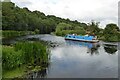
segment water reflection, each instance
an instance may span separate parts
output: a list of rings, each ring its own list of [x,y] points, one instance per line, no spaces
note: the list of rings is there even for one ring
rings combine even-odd
[[[59,46],[51,50],[51,66],[49,67],[49,71],[47,75],[47,78],[113,78],[117,77],[118,65],[117,66],[118,61],[117,59],[117,55],[109,55],[107,54],[109,53],[105,52],[104,47],[101,42],[99,43],[91,43],[81,42],[66,40],[64,46]],[[94,56],[89,56],[92,55]]]
[[[107,53],[111,54],[115,54],[117,50],[117,45],[114,45],[104,44],[104,49]]]
[[[82,42],[76,41],[66,40],[67,45],[69,46],[70,45],[82,47],[87,47],[87,53],[90,53],[91,55],[95,54],[99,54],[98,49],[100,46],[100,44],[98,43],[94,43]]]
[[[63,37],[54,36],[50,35],[36,35],[32,36],[24,37],[25,40],[31,41],[38,40],[43,40],[50,45],[50,56],[50,62],[49,66],[43,67],[45,68],[40,71],[31,73],[26,77],[31,78],[44,78],[42,77],[49,78],[117,78],[118,76],[118,55],[116,54],[117,48],[117,46],[108,45],[103,45],[107,43],[105,42],[106,43],[99,42],[101,43],[92,43],[80,42],[67,40],[65,41]],[[14,43],[12,42],[17,41],[23,39],[23,38],[19,38],[21,39],[15,39],[10,42],[10,40],[7,40],[6,43],[11,42],[9,43]],[[114,54],[116,55],[107,55],[109,54]],[[95,56],[90,56],[90,55],[94,55]],[[55,47],[53,48],[51,48],[51,47]],[[38,38],[40,39],[35,39]],[[114,45],[114,43],[112,44]]]

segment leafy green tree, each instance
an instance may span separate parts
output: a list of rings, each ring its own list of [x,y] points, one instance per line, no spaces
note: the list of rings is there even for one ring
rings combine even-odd
[[[15,22],[15,13],[13,9],[15,8],[15,4],[10,2],[3,2],[2,5],[2,29],[11,30],[13,29]]]
[[[89,23],[87,29],[85,29],[91,33],[89,34],[93,34],[93,33],[97,35],[99,32],[100,31],[99,26],[99,22],[91,21],[91,23]]]
[[[103,36],[104,35],[106,41],[118,41],[119,39],[119,37],[118,36],[120,31],[117,25],[112,23],[108,24],[107,24],[103,32]]]
[[[118,33],[116,32],[120,31],[117,25],[112,23],[111,24],[107,24],[104,30],[104,34],[109,34]]]

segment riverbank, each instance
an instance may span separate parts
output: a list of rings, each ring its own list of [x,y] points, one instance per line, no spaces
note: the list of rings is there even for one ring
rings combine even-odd
[[[34,71],[39,71],[47,67],[49,63],[49,59],[48,56],[49,54],[46,46],[39,42],[17,42],[17,43],[11,46],[5,46],[5,44],[2,48],[2,60],[3,72],[2,70],[3,74],[3,78],[12,78],[21,77],[26,74],[30,73]]]
[[[7,30],[1,30],[2,34],[1,32],[2,36],[2,38],[10,38],[22,36],[28,35],[32,35],[37,34],[33,31],[19,31]]]
[[[119,27],[115,24],[111,23],[106,25],[105,29],[103,29],[99,28],[98,24],[97,23],[93,21],[93,23],[92,21],[89,25],[88,24],[86,28],[80,26],[76,26],[72,27],[74,26],[67,23],[60,23],[58,24],[54,33],[58,36],[64,36],[68,34],[72,34],[83,35],[89,34],[87,35],[94,35],[98,37],[98,39],[100,39],[104,41],[111,42],[119,42],[120,40],[120,32]]]
[[[38,66],[34,67],[29,67],[31,68],[26,67],[26,65],[23,65],[23,66],[16,68],[12,70],[6,71],[2,74],[2,78],[4,79],[8,78],[6,79],[10,78],[9,79],[11,78],[12,79],[27,78],[27,76],[30,76],[28,75],[35,72],[39,72],[45,69],[46,69],[46,67],[42,67]],[[41,74],[42,74],[42,73],[41,72]]]
[[[114,35],[111,36],[109,35],[107,36],[105,35],[105,36],[101,36],[101,35],[96,35],[98,37],[98,40],[100,40],[100,41],[104,41],[104,42],[120,42],[120,34]],[[64,37],[65,36],[65,34],[64,35],[58,35],[55,32],[51,33],[51,35],[61,36],[61,37]],[[85,36],[81,34],[82,36]],[[106,36],[106,37],[105,36]],[[106,38],[107,37],[107,38]]]

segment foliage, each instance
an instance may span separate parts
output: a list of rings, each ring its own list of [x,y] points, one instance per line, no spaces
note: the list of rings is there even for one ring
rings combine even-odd
[[[22,36],[30,34],[36,34],[34,32],[30,31],[15,31],[11,30],[13,31],[9,30],[4,30],[6,31],[2,31],[2,37],[5,38],[9,38],[13,37]]]
[[[107,24],[103,32],[103,34],[105,38],[104,40],[107,41],[120,41],[120,36],[119,38],[120,34],[120,31],[117,25],[112,23],[108,24]]]
[[[38,34],[40,33],[38,29],[34,29],[36,30],[34,31],[37,35]]]
[[[67,18],[67,19],[62,18],[54,16],[55,15],[46,15],[42,12],[35,10],[37,11],[31,11],[24,7],[25,8],[19,8],[18,6],[11,2],[2,2],[2,29],[5,30],[23,31],[35,31],[35,33],[46,34],[50,34],[51,32],[55,32],[56,35],[64,36],[66,34],[76,33],[77,34],[82,34],[89,33],[89,35],[97,35],[99,39],[107,41],[120,41],[120,30],[119,32],[118,27],[114,27],[118,25],[115,24],[108,24],[104,30],[99,28],[99,22],[91,21],[91,23],[87,23],[89,24],[79,22],[76,20],[73,21]],[[7,36],[11,36],[11,34],[8,34],[6,33]],[[110,36],[114,36],[113,38]],[[15,35],[17,34],[12,34]],[[117,38],[118,36],[118,40]]]
[[[91,23],[89,23],[86,29],[86,31],[91,32],[89,33],[90,35],[94,34],[98,35],[100,31],[99,24],[99,22],[91,21]]]
[[[63,36],[67,34],[72,34],[74,33],[79,34],[83,34],[81,35],[85,34],[85,31],[83,27],[77,26],[73,26],[69,24],[65,23],[59,23],[56,28],[56,33],[55,31],[56,35],[58,35]]]
[[[55,32],[56,27],[59,23],[63,22],[68,24],[70,25],[77,26],[86,27],[86,24],[85,23],[81,23],[76,20],[74,21],[68,20],[70,19],[65,19],[57,17],[53,15],[47,15],[47,16],[43,13],[39,11],[31,11],[24,7],[25,8],[19,8],[18,6],[11,2],[2,2],[2,27],[3,30],[9,30],[24,31],[35,31],[35,29],[38,29],[40,33],[44,34],[45,33],[50,34],[48,33]]]
[[[12,79],[17,77],[22,78],[22,76],[26,74],[25,69],[26,71],[26,67],[24,65],[19,67],[18,67],[12,70],[9,70],[2,73],[2,79],[5,80],[6,80],[6,77],[8,79],[9,77],[9,80],[13,80]]]
[[[22,57],[22,53],[21,55],[22,51],[21,50],[17,51],[15,51],[13,47],[7,46],[3,46],[2,50],[3,48],[2,55],[3,53],[2,58],[3,59],[2,64],[4,69],[9,69],[13,68],[18,67],[22,64],[23,64]]]
[[[14,46],[10,47],[12,46],[3,46],[2,51],[2,53],[3,57],[2,55],[3,70],[7,70],[11,69],[9,70],[19,67],[24,64],[27,65],[34,65],[32,66],[40,65],[38,66],[44,65],[48,63],[48,54],[46,50],[46,46],[45,46],[39,42],[20,42],[16,43]]]

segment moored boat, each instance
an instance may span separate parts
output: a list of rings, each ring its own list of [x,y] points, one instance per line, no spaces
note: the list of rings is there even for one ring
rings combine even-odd
[[[71,40],[78,41],[87,42],[91,42],[96,43],[94,42],[99,42],[99,40],[96,40],[98,39],[94,36],[87,36],[89,35],[84,36],[76,35],[71,35],[69,34],[65,36],[65,40]]]

